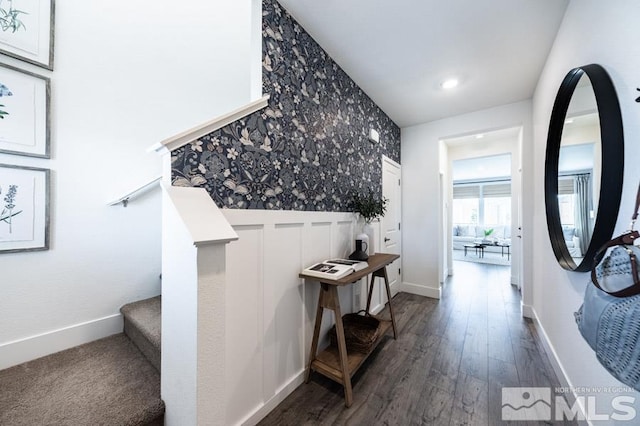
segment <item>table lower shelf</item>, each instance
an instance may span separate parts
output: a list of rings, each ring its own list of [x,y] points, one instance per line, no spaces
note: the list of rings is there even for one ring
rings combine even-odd
[[[343,384],[343,376],[340,365],[340,360],[338,348],[334,346],[330,346],[318,354],[311,364],[311,369],[339,383]],[[379,344],[388,331],[392,326],[392,321],[380,319],[380,335],[367,353],[353,351],[347,353],[347,363],[350,377],[352,377],[371,353]]]

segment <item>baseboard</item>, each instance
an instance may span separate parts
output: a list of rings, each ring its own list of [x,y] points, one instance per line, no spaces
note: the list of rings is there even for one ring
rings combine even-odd
[[[371,307],[369,312],[374,315],[376,315],[378,314],[385,308],[386,304],[386,303],[384,304],[378,304],[377,306],[373,307]]]
[[[535,319],[535,311],[531,305],[527,305],[521,302],[521,312],[523,317],[531,319]]]
[[[392,284],[391,283],[390,288],[391,296],[392,298],[396,296],[400,291],[401,283],[399,280],[397,280]]]
[[[527,306],[531,313],[531,318],[538,330],[541,342],[547,354],[553,369],[561,384],[561,386],[572,391],[564,393],[567,398],[569,405],[572,406],[577,402],[583,418],[586,418],[586,409],[581,403],[581,401],[573,391],[574,388],[568,378],[565,370],[545,330],[540,321],[534,308],[527,305],[522,306]],[[582,426],[587,426],[591,423],[585,420],[578,420],[578,424]]]
[[[261,421],[265,417],[287,397],[304,382],[305,369],[303,370],[285,385],[278,390],[275,395],[239,424],[250,426],[255,425]]]
[[[441,299],[441,289],[439,285],[438,288],[429,287],[412,283],[402,282],[399,288],[402,291],[409,293],[436,299]]]
[[[0,345],[0,370],[64,350],[105,337],[122,332],[123,328],[123,320],[120,313],[110,316],[74,325],[49,332],[6,343]]]
[[[511,277],[511,281],[510,279],[511,284],[515,286],[519,286],[519,280],[517,275],[512,274]],[[511,268],[512,270],[513,272],[513,268]]]

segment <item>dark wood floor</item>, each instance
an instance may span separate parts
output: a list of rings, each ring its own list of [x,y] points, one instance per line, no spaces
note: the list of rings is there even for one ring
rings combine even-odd
[[[390,337],[377,349],[353,378],[354,404],[345,409],[343,390],[341,386],[313,372],[311,383],[301,385],[259,424],[264,425],[492,425],[508,424],[501,420],[502,404],[501,387],[560,387],[532,322],[521,317],[519,292],[509,284],[510,267],[455,262],[455,275],[444,285],[441,301],[403,293],[392,300],[399,327],[399,338],[395,341]],[[514,422],[518,425],[545,424],[536,422]]]

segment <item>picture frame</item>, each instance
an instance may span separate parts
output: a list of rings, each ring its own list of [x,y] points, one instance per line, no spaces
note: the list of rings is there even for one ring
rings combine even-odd
[[[49,250],[49,238],[50,208],[49,202],[50,186],[50,169],[0,164],[0,254],[30,251]]]
[[[0,63],[0,153],[46,158],[50,158],[50,79],[46,77],[5,64]]]
[[[55,7],[54,0],[0,0],[0,53],[44,68],[53,71],[54,45],[54,16]]]

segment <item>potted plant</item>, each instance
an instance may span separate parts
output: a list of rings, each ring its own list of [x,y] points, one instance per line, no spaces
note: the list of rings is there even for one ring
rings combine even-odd
[[[363,239],[367,243],[369,254],[373,254],[375,245],[373,240],[374,236],[373,228],[370,226],[371,222],[384,216],[386,212],[388,201],[389,200],[383,197],[378,197],[371,189],[365,194],[354,194],[351,205],[354,211],[360,215],[364,221],[362,229],[363,234],[358,235],[356,239]]]
[[[493,233],[494,229],[492,228],[488,229],[485,229],[484,232],[484,236],[483,243],[490,243],[491,241],[489,238],[492,233]]]
[[[385,216],[388,201],[385,197],[378,198],[371,189],[366,195],[357,194],[353,196],[352,206],[354,211],[360,214],[360,216],[364,219],[365,223],[369,224],[374,220]]]

